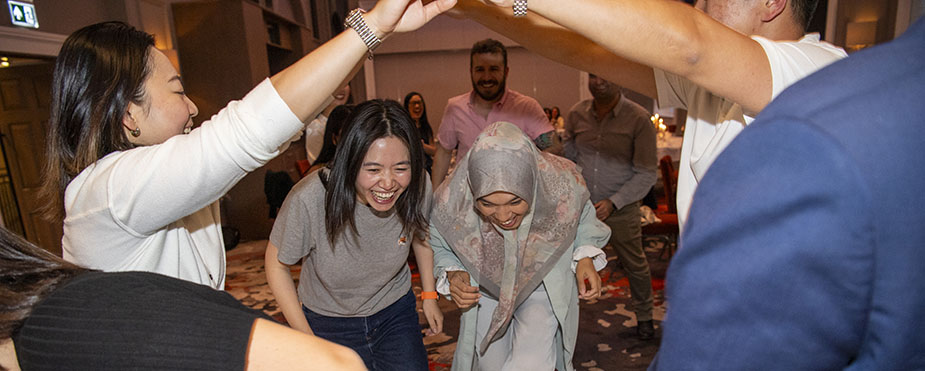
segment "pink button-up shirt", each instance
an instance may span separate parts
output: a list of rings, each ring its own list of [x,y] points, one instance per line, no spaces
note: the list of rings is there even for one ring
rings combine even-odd
[[[443,147],[450,150],[457,148],[457,159],[461,159],[466,154],[477,137],[487,126],[495,122],[504,121],[512,123],[522,129],[532,140],[543,134],[555,130],[550,124],[540,104],[533,98],[507,88],[501,99],[493,105],[491,111],[485,119],[473,109],[474,90],[449,99],[444,114],[438,133],[438,139]]]

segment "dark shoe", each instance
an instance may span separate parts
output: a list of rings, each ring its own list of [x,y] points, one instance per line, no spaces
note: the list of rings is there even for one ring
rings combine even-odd
[[[654,326],[652,319],[647,321],[639,321],[637,325],[637,329],[636,331],[638,336],[640,340],[650,340],[654,338],[655,334]]]

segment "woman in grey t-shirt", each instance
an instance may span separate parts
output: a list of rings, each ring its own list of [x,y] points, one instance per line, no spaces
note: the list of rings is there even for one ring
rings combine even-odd
[[[272,231],[266,253],[267,280],[291,327],[349,347],[358,352],[370,369],[427,370],[427,360],[421,336],[407,259],[410,248],[414,251],[424,290],[424,312],[433,334],[442,331],[442,315],[436,303],[433,269],[433,252],[424,238],[432,196],[424,169],[424,155],[418,133],[407,112],[395,101],[372,100],[358,105],[348,119],[334,159],[327,167],[308,175],[294,187],[283,204]],[[302,267],[297,291],[290,273],[290,266],[302,260]]]

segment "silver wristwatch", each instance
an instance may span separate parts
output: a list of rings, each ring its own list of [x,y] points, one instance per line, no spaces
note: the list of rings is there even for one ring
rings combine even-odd
[[[369,51],[369,57],[371,60],[373,51],[382,43],[381,39],[373,33],[366,23],[363,14],[366,12],[358,7],[348,13],[344,23],[344,27],[354,29],[358,34],[366,45]]]
[[[515,0],[513,4],[513,17],[523,17],[527,15],[527,11],[528,7],[527,4],[527,0]]]

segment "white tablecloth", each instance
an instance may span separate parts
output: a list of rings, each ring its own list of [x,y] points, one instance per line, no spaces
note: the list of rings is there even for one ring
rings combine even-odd
[[[667,155],[671,157],[673,163],[677,163],[680,159],[681,147],[683,138],[674,136],[668,133],[662,138],[657,138],[657,158],[660,159]]]

